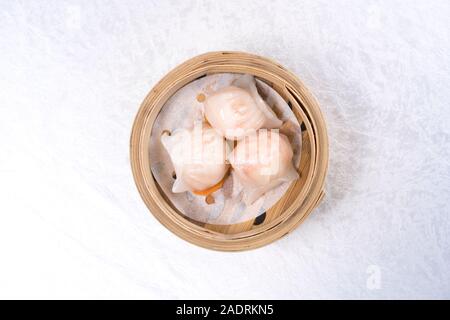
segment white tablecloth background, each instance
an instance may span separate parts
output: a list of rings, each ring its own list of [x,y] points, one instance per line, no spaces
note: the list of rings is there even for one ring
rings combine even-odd
[[[450,89],[450,1],[12,1],[0,1],[0,298],[450,298],[450,204]],[[153,218],[138,195],[129,166],[129,135],[138,106],[152,86],[172,68],[194,55],[213,50],[241,50],[272,57],[298,75],[315,94],[327,119],[330,141],[330,163],[324,202],[305,223],[288,236],[262,249],[239,253],[221,253],[198,248],[175,237]]]

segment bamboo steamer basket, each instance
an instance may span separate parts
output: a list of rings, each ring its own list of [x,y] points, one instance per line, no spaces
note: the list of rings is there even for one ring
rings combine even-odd
[[[133,125],[130,144],[131,167],[138,190],[143,200],[153,215],[167,228],[180,237],[194,244],[210,249],[226,251],[238,251],[256,248],[270,243],[287,234],[305,220],[322,199],[328,161],[328,140],[325,123],[318,104],[314,97],[298,78],[275,61],[259,56],[242,52],[209,52],[195,57],[185,62],[170,72],[154,86],[142,103]],[[228,225],[217,225],[201,223],[185,216],[174,207],[161,190],[150,169],[151,157],[149,153],[149,141],[153,124],[159,112],[166,102],[174,93],[185,85],[197,79],[215,73],[244,73],[251,74],[268,84],[280,94],[288,103],[301,125],[302,133],[302,146],[300,163],[298,168],[299,178],[293,182],[285,194],[274,206],[258,217],[238,224]]]

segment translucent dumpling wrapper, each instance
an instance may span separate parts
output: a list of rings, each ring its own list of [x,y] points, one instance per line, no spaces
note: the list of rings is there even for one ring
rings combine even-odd
[[[188,191],[198,194],[208,194],[213,192],[220,187],[229,168],[229,164],[225,163],[227,154],[231,149],[224,139],[217,131],[206,125],[197,125],[191,130],[182,129],[176,130],[171,134],[163,133],[161,137],[161,142],[169,154],[172,163],[176,174],[176,178],[172,188],[172,192],[177,193]]]
[[[244,75],[232,83],[232,85],[220,89],[207,97],[204,109],[206,118],[210,124],[224,136],[229,139],[238,140],[248,135],[253,134],[260,128],[279,128],[283,123],[259,94],[256,86],[254,77],[250,75]]]
[[[243,195],[243,201],[247,204],[251,204],[265,193],[270,190],[276,187],[282,183],[292,181],[298,178],[299,176],[293,165],[293,151],[290,143],[286,136],[277,132],[279,130],[269,130],[261,129],[255,134],[246,137],[238,142],[234,150],[229,154],[229,160],[240,182],[244,186]]]
[[[266,192],[251,204],[245,204],[243,200],[244,193],[248,188],[243,186],[236,175],[236,171],[230,169],[225,173],[223,185],[215,191],[207,195],[191,192],[173,192],[174,183],[182,174],[175,174],[175,168],[161,138],[165,132],[171,132],[173,137],[181,129],[191,131],[196,124],[205,120],[205,99],[223,88],[239,84],[247,75],[232,73],[219,73],[205,76],[189,83],[177,91],[165,104],[158,114],[153,124],[149,145],[149,157],[152,174],[164,195],[175,209],[188,218],[203,223],[226,225],[244,222],[254,218],[270,209],[285,194],[292,182],[286,182]],[[255,80],[258,93],[284,124],[278,129],[289,139],[294,153],[293,160],[294,165],[297,169],[300,163],[302,144],[302,134],[299,122],[285,100],[272,88],[266,83],[255,77]],[[240,141],[227,141],[231,146]]]

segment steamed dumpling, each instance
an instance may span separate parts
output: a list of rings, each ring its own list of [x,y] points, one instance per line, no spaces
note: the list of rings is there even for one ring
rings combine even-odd
[[[247,135],[255,133],[255,131],[261,128],[278,128],[282,125],[282,121],[278,119],[276,115],[273,111],[261,97],[257,90],[254,77],[250,75],[244,75],[232,83],[233,85],[223,88],[208,96],[205,102],[205,115],[209,123],[224,136],[229,139],[238,140]]]
[[[211,193],[220,187],[229,166],[226,162],[226,156],[229,151],[229,147],[224,138],[209,126],[196,127],[192,130],[175,130],[171,135],[163,134],[161,138],[161,142],[169,154],[171,160],[175,170],[176,178],[172,190],[174,193],[178,193],[188,191],[199,194],[206,194]]]
[[[230,155],[229,160],[239,180],[244,188],[244,192],[243,199],[246,204],[251,204],[268,191],[285,182],[294,180],[298,178],[298,174],[293,165],[293,151],[287,137],[272,130],[261,129],[255,134],[246,137],[238,142],[236,147]]]

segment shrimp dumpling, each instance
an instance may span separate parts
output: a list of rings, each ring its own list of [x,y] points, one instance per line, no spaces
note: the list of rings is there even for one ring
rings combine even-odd
[[[188,130],[182,129],[176,130],[170,135],[165,133],[161,137],[161,141],[164,147],[168,152],[176,174],[176,179],[172,188],[172,192],[177,193],[188,191],[201,195],[206,195],[213,192],[221,187],[229,166],[226,162],[226,156],[230,149],[224,138],[209,126],[197,126],[192,130]]]
[[[278,186],[284,182],[292,181],[298,178],[298,174],[293,165],[293,150],[286,136],[272,130],[261,129],[255,134],[246,137],[238,142],[235,148],[231,153],[229,157],[230,162],[238,179],[243,186],[243,200],[247,205],[251,204],[268,191]]]
[[[250,75],[244,75],[234,81],[231,86],[220,89],[207,97],[204,106],[205,116],[209,123],[224,136],[229,139],[238,140],[247,135],[255,133],[255,131],[261,128],[278,128],[282,125],[282,121],[278,119],[274,112],[258,93],[254,77]]]

